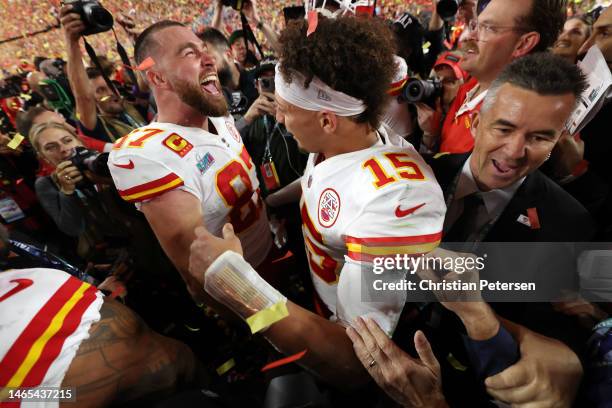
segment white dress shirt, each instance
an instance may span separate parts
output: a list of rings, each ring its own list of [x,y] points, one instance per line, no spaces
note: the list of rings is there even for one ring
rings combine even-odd
[[[449,203],[444,225],[444,233],[448,232],[452,226],[462,214],[464,209],[464,198],[469,195],[474,193],[478,193],[485,204],[478,213],[477,218],[477,228],[475,233],[492,220],[496,219],[504,210],[514,195],[525,179],[524,177],[504,189],[495,189],[487,191],[481,191],[477,185],[470,167],[471,156],[466,161],[462,169],[454,191],[453,203]]]

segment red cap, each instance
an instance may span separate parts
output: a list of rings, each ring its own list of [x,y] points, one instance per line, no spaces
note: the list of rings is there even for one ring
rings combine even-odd
[[[461,57],[451,52],[448,51],[441,54],[437,60],[434,65],[434,69],[439,66],[443,65],[447,65],[451,67],[455,74],[458,79],[463,79],[467,78],[468,74],[461,68],[459,64],[461,60]]]

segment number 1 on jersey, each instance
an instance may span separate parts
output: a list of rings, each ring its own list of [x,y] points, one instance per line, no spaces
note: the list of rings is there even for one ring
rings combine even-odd
[[[396,170],[395,177],[388,175],[383,167],[376,158],[372,158],[363,163],[362,167],[370,170],[375,178],[374,185],[377,189],[394,182],[399,178],[410,180],[425,180],[425,176],[417,164],[412,161],[403,159],[410,158],[409,154],[401,153],[388,153],[384,155],[391,164]]]

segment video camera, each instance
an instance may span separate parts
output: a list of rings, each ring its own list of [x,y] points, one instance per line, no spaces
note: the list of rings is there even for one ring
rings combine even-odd
[[[435,105],[435,100],[443,95],[443,84],[437,79],[422,80],[415,78],[413,78],[408,80],[406,84],[398,98],[400,102],[417,103],[425,103],[432,106]]]
[[[113,27],[114,21],[112,14],[102,6],[100,4],[97,0],[64,0],[64,3],[72,5],[74,12],[79,14],[85,26],[85,30],[82,32],[82,36],[86,36],[103,32],[110,30]]]

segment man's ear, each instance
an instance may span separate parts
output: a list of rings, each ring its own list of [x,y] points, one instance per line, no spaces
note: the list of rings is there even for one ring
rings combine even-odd
[[[330,112],[324,111],[319,111],[316,115],[320,125],[321,129],[326,133],[333,133],[336,131],[338,124],[338,118],[336,114]]]
[[[479,111],[477,111],[473,113],[471,124],[471,128],[470,129],[473,136],[475,140],[477,136],[478,131],[477,133],[478,128],[481,124],[481,116]]]
[[[529,53],[536,47],[540,40],[540,34],[536,32],[528,32],[530,33],[523,34],[520,38],[511,56],[515,59],[526,55]]]
[[[167,87],[168,83],[165,76],[165,75],[156,70],[150,69],[146,71],[146,77],[149,84],[153,85],[158,88],[162,88]]]

